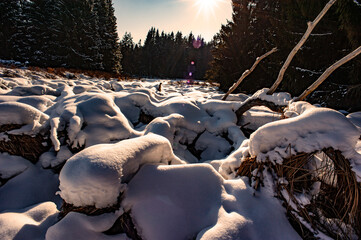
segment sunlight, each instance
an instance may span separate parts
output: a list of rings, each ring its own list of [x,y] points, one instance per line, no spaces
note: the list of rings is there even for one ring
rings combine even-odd
[[[215,12],[214,11],[217,6],[218,8],[218,3],[222,2],[224,0],[195,0],[197,1],[193,4],[198,8],[198,15],[201,14],[202,14],[207,17],[211,14],[214,16]]]

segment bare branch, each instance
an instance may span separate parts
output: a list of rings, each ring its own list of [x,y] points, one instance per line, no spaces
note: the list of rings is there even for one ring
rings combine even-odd
[[[266,53],[260,57],[257,57],[255,62],[251,68],[251,69],[245,71],[236,83],[234,84],[233,85],[224,96],[222,99],[222,100],[226,100],[227,98],[240,84],[250,73],[252,73],[257,66],[262,60],[278,50],[277,48],[273,48],[273,49]]]
[[[278,105],[272,102],[271,102],[257,98],[249,98],[241,105],[239,109],[235,112],[237,117],[237,125],[240,125],[242,116],[245,112],[249,110],[253,107],[258,106],[264,106],[275,112],[282,113],[283,113],[283,109],[287,106],[285,105]]]
[[[298,51],[303,45],[306,41],[315,27],[322,18],[336,1],[337,0],[330,0],[325,6],[324,8],[319,14],[313,22],[308,22],[308,27],[305,33],[299,42],[293,49],[288,56],[286,60],[279,73],[278,77],[276,81],[270,89],[268,93],[266,94],[271,95],[276,91],[276,90],[282,81],[284,76],[285,71],[286,71],[290,64],[292,60]]]
[[[331,75],[333,71],[334,71],[345,63],[351,60],[361,53],[361,46],[350,53],[346,56],[329,67],[315,82],[302,93],[299,97],[294,100],[297,101],[301,101],[303,100],[311,93],[321,84],[327,79],[329,75]]]

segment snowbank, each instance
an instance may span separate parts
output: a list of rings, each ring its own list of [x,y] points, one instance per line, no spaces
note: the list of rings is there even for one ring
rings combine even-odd
[[[58,215],[58,211],[56,205],[51,202],[45,202],[19,211],[11,212],[0,213],[0,239],[4,240],[21,239],[45,239],[45,234],[49,227],[55,224],[57,220]]]
[[[50,122],[51,124],[51,139],[56,151],[60,150],[61,141],[58,138],[58,132],[63,131],[67,131],[68,145],[72,148],[79,148],[91,146],[100,143],[108,143],[112,141],[129,138],[135,132],[127,118],[123,115],[119,109],[114,103],[113,98],[104,94],[89,93],[66,97],[61,101],[56,104],[50,109],[47,111],[52,111]]]
[[[30,133],[35,134],[39,132],[43,125],[49,118],[48,116],[37,109],[29,105],[23,103],[11,102],[4,102],[0,104],[0,125],[11,125],[9,124],[25,125],[21,129],[10,131],[8,133],[15,134]]]
[[[317,108],[303,102],[291,103],[291,96],[286,93],[266,94],[269,89],[262,89],[251,97],[241,94],[228,96],[231,101],[221,101],[222,95],[209,85],[195,86],[182,84],[178,81],[156,79],[139,81],[125,81],[97,79],[79,74],[66,73],[70,79],[33,71],[18,69],[7,70],[0,67],[0,125],[15,124],[24,126],[21,131],[17,130],[11,133],[35,133],[43,129],[51,129],[50,136],[54,147],[47,150],[35,165],[22,158],[0,153],[0,239],[44,239],[45,231],[47,240],[66,239],[129,239],[122,233],[111,236],[104,233],[118,223],[121,215],[126,219],[130,216],[140,236],[146,239],[299,239],[298,235],[290,225],[279,200],[275,198],[270,179],[263,179],[266,187],[256,191],[246,183],[248,179],[237,178],[237,169],[246,157],[257,156],[260,161],[267,159],[280,163],[283,157],[300,152],[307,152],[332,147],[341,151],[350,161],[354,171],[361,178],[361,161],[357,151],[361,153],[360,131],[355,128],[360,126],[357,113],[351,114],[346,118],[332,109]],[[290,105],[285,115],[289,119],[279,120],[280,116],[261,107],[253,108],[243,115],[241,124],[252,123],[247,127],[256,130],[247,140],[237,123],[236,112],[244,102],[257,98],[283,106]],[[120,204],[119,210],[97,216],[88,216],[70,211],[62,220],[56,219],[63,200],[75,206],[93,206],[103,208]],[[163,91],[156,91],[161,82]],[[4,132],[2,140],[7,140]]]
[[[103,232],[107,230],[111,227],[122,212],[120,211],[114,213],[105,214],[98,216],[93,216],[91,217],[83,214],[72,212],[70,213],[58,223],[48,229],[45,240],[62,240],[66,239],[89,240],[106,240],[111,239],[124,240],[128,240],[125,234],[121,234],[114,236],[106,236]]]
[[[130,212],[140,236],[144,239],[154,240],[183,239],[299,239],[298,235],[292,228],[288,222],[279,203],[274,199],[262,194],[256,198],[253,197],[253,189],[247,187],[242,180],[225,181],[209,164],[192,164],[194,165],[157,166],[145,165],[129,183],[122,205],[126,211]]]
[[[174,155],[170,143],[166,138],[154,134],[150,134],[145,136],[128,140],[124,140],[114,144],[102,144],[90,147],[77,154],[67,161],[60,174],[60,196],[68,203],[78,206],[85,206],[90,205],[98,208],[102,208],[116,204],[119,194],[124,190],[125,184],[136,173],[140,166],[147,163],[160,164],[178,164],[183,162],[179,158]]]
[[[331,147],[342,152],[344,156],[352,161],[351,163],[357,165],[361,164],[361,159],[359,154],[355,151],[355,147],[360,135],[357,129],[344,115],[337,111],[325,108],[317,108],[306,102],[298,102],[290,104],[289,109],[284,115],[292,117],[290,118],[270,123],[261,127],[250,136],[249,154],[253,157],[257,156],[257,160],[262,161],[269,160],[281,164],[283,158],[302,152],[309,153]]]

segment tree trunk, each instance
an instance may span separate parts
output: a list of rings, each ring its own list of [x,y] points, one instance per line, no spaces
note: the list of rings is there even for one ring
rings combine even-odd
[[[258,106],[264,106],[275,112],[282,113],[286,105],[276,105],[275,103],[264,100],[257,98],[249,98],[251,99],[247,99],[235,113],[236,113],[237,119],[237,125],[240,125],[242,116],[245,112],[249,110],[253,107]]]
[[[222,99],[222,100],[226,100],[229,95],[237,88],[248,75],[252,73],[257,66],[262,60],[278,50],[277,48],[273,48],[273,49],[266,53],[260,57],[257,57],[255,62],[251,68],[251,69],[245,71],[239,79],[228,91],[224,96]]]
[[[298,51],[303,45],[306,41],[315,27],[322,18],[336,1],[337,0],[330,0],[316,18],[313,22],[308,22],[308,27],[305,33],[299,42],[293,49],[288,56],[286,60],[279,73],[278,77],[276,81],[270,89],[267,94],[272,95],[276,90],[282,81],[284,76],[284,74],[294,57]]]
[[[329,75],[331,75],[333,71],[334,71],[345,63],[351,60],[361,53],[361,46],[350,53],[346,56],[329,67],[315,82],[302,93],[299,97],[294,100],[297,101],[301,101],[303,100],[311,93],[321,84],[327,79]]]

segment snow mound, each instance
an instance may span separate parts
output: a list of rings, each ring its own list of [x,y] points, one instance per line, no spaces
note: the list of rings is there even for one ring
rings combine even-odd
[[[49,116],[43,113],[37,109],[29,105],[23,103],[13,102],[4,102],[0,104],[0,125],[11,125],[9,124],[26,125],[20,129],[8,132],[14,134],[29,133],[37,133],[41,129],[43,124],[49,119]]]
[[[68,203],[78,206],[86,206],[90,205],[98,208],[102,208],[116,204],[119,194],[124,190],[125,184],[136,173],[140,166],[147,163],[160,164],[178,164],[183,162],[179,158],[174,155],[170,144],[168,140],[160,135],[150,134],[142,137],[121,141],[115,144],[101,144],[90,147],[77,154],[68,160],[64,166],[59,176],[60,182],[60,196]]]
[[[347,118],[359,129],[360,133],[361,136],[361,112],[355,112],[353,113],[349,114],[348,113]]]
[[[14,212],[6,212],[0,214],[0,239],[5,240],[20,239],[25,240],[44,239],[46,232],[48,228],[56,223],[57,219],[58,211],[55,204],[51,202],[46,202],[39,204],[20,211]]]
[[[17,175],[18,175],[26,170],[31,164],[29,161],[21,157],[15,156],[11,156],[6,153],[0,153],[0,180],[3,179],[8,179]]]
[[[252,194],[253,190],[247,187],[242,180],[225,181],[209,164],[191,164],[193,165],[155,166],[149,165],[142,167],[135,177],[129,183],[122,205],[125,211],[129,211],[135,223],[139,235],[144,239],[152,240],[213,239],[299,239],[297,233],[293,230],[284,214],[280,205],[277,201],[264,195],[254,198]],[[264,216],[264,212],[269,213]],[[258,226],[262,226],[261,231]]]
[[[60,150],[61,141],[58,138],[58,132],[66,130],[67,134],[68,144],[71,148],[79,148],[91,146],[100,143],[108,143],[112,141],[125,139],[136,133],[135,132],[127,118],[122,113],[118,107],[116,106],[112,97],[105,94],[91,93],[85,93],[87,94],[71,95],[66,97],[48,110],[52,112],[50,121],[51,127],[51,139],[56,151]]]
[[[355,126],[342,114],[335,110],[324,108],[317,108],[306,102],[297,102],[289,105],[289,110],[285,115],[294,117],[266,124],[251,135],[249,149],[251,157],[257,156],[258,161],[263,161],[267,159],[278,163],[282,163],[282,159],[292,154],[305,152],[308,153],[326,148],[332,147],[336,150],[340,150],[346,158],[351,159],[358,157],[355,150],[355,146],[360,136],[359,132]]]
[[[46,111],[46,110],[54,104],[53,100],[56,100],[50,96],[24,96],[26,97],[18,96],[0,96],[0,103],[5,102],[17,102],[27,104],[37,109],[42,112]]]
[[[66,216],[59,222],[53,226],[48,229],[45,239],[50,240],[62,240],[66,239],[89,240],[106,240],[111,239],[124,240],[128,240],[125,234],[116,235],[116,237],[112,236],[108,236],[102,233],[112,227],[112,226],[116,220],[122,212],[118,211],[119,212],[105,214],[98,216],[89,216],[79,213],[71,212]]]

